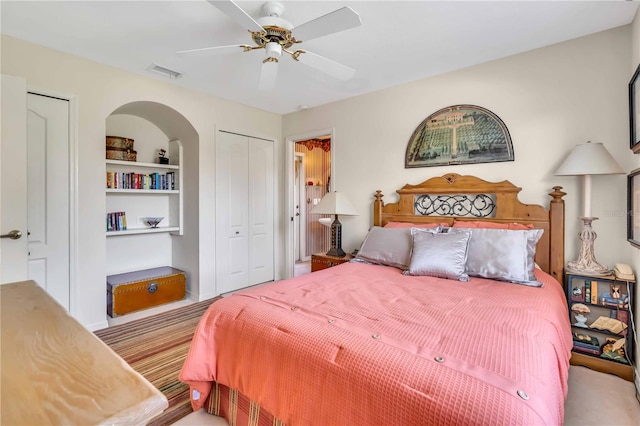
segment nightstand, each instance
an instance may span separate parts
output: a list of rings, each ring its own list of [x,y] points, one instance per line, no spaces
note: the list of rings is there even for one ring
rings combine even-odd
[[[332,267],[349,261],[354,258],[350,253],[342,257],[329,256],[324,253],[318,253],[312,255],[311,266],[311,272],[313,272]]]
[[[631,315],[635,293],[635,281],[617,280],[614,275],[597,277],[566,272],[565,275],[573,344],[571,364],[585,366],[594,370],[614,374],[628,381],[633,381],[633,368],[629,361],[633,359],[633,328],[631,322]]]

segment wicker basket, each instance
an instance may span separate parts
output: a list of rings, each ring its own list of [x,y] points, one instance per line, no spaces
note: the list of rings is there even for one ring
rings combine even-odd
[[[106,159],[114,160],[131,161],[137,161],[137,151],[121,148],[106,148]]]
[[[106,136],[106,159],[126,161],[137,161],[137,152],[133,149],[134,145],[134,141],[133,139],[116,136]]]
[[[129,150],[134,150],[134,141],[133,139],[116,136],[106,136],[106,148],[119,148]]]

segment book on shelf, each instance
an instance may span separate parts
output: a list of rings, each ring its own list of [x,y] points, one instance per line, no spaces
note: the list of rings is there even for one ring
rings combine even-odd
[[[591,282],[589,281],[585,281],[584,294],[585,302],[590,303],[591,299]]]
[[[597,355],[595,356],[601,355],[602,351],[600,348],[595,348],[580,346],[574,343],[573,348],[573,350],[579,352],[588,354],[593,355]]]
[[[593,304],[597,304],[598,302],[598,282],[596,281],[592,281],[590,282],[591,286],[591,290],[590,303]]]
[[[168,172],[165,174],[161,174],[158,172],[147,174],[106,171],[106,189],[133,189],[156,190],[175,190],[175,172]]]
[[[600,347],[600,343],[598,340],[598,338],[592,335],[580,332],[572,332],[573,344],[573,350],[593,355],[600,355],[602,351]]]
[[[609,293],[605,293],[601,298],[600,296],[599,304],[603,306],[614,308],[628,308],[628,297],[614,298],[610,297]]]
[[[623,322],[624,323],[628,324],[629,322],[629,312],[625,310],[613,310],[611,311],[616,313],[616,319]]]
[[[126,216],[126,212],[113,212],[107,214],[106,219],[106,227],[107,231],[123,231],[127,229]]]

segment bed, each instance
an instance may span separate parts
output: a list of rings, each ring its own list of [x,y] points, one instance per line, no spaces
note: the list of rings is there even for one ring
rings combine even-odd
[[[519,188],[509,182],[488,182],[473,176],[448,174],[397,190],[399,201],[385,204],[382,193],[377,190],[373,204],[373,226],[354,261],[313,273],[237,292],[213,304],[201,319],[179,378],[190,386],[192,407],[225,417],[230,424],[344,425],[563,424],[571,344],[571,334],[562,281],[564,258],[564,205],[562,188],[554,187],[548,209],[538,205],[525,205],[518,200]],[[526,280],[517,280],[521,270],[526,270]],[[405,263],[395,264],[401,251]],[[501,266],[514,275],[502,276]]]

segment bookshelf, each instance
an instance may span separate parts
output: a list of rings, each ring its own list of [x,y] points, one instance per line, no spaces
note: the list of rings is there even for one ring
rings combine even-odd
[[[106,168],[105,185],[107,223],[109,213],[122,212],[126,213],[126,230],[119,226],[110,230],[108,224],[106,228],[106,237],[112,237],[126,235],[165,233],[177,235],[183,235],[183,214],[182,169],[180,163],[182,157],[182,143],[178,140],[168,141],[168,154],[171,164],[166,164],[115,160],[105,159]],[[143,223],[142,218],[150,216],[164,218],[157,228],[151,228]]]
[[[635,291],[635,281],[617,280],[613,275],[600,277],[570,273],[566,273],[567,297],[573,342],[571,364],[582,365],[600,371],[617,375],[629,381],[633,381],[633,327],[631,322]]]

